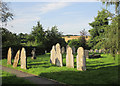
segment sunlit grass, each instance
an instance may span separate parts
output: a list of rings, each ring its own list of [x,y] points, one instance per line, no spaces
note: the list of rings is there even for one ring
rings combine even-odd
[[[20,68],[20,61],[17,68],[14,69],[25,71],[23,72],[25,72],[33,74],[40,76],[45,77],[52,79],[69,84],[100,84],[118,84],[118,55],[116,56],[116,60],[109,54],[101,54],[102,57],[101,58],[91,59],[86,59],[86,63],[87,69],[86,71],[78,71],[76,67],[76,55],[74,55],[74,60],[75,68],[67,68],[66,65],[66,56],[64,53],[63,58],[63,67],[58,67],[50,63],[50,53],[46,53],[48,54],[42,55],[37,56],[37,59],[33,60],[32,61],[31,57],[27,57],[27,68],[29,69],[25,70]],[[7,60],[5,59],[2,60],[2,65],[13,68],[11,65],[7,65]],[[12,61],[13,63],[13,60]]]

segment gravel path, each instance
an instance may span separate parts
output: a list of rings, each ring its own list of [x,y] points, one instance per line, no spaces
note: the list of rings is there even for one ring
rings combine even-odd
[[[0,65],[0,70],[2,66],[2,70],[8,72],[12,74],[14,74],[18,77],[21,77],[30,81],[35,84],[56,84],[56,86],[59,85],[66,85],[53,80],[44,78],[43,77],[39,77],[35,75],[26,73],[24,72],[13,69]]]

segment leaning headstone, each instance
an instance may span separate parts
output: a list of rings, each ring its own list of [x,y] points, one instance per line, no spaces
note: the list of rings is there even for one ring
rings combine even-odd
[[[32,55],[31,59],[36,59],[35,52],[36,51],[35,48],[34,48],[31,53]]]
[[[56,45],[56,55],[55,64],[58,66],[62,67],[63,66],[62,61],[62,56],[61,52],[60,45],[58,42]]]
[[[86,59],[84,53],[84,49],[81,47],[79,47],[77,51],[77,70],[84,71],[86,70]]]
[[[63,55],[65,52],[65,48],[63,46],[61,50],[62,52]]]
[[[53,46],[51,51],[50,62],[50,63],[55,64],[55,60],[56,56],[55,46]]]
[[[85,57],[88,58],[89,58],[89,50],[85,50]]]
[[[74,56],[73,56],[71,47],[68,47],[67,49],[66,62],[66,67],[73,68],[74,68]]]
[[[21,53],[21,57],[20,55],[21,61],[21,68],[23,69],[27,69],[27,61],[25,48],[22,48]]]
[[[74,55],[75,53],[75,47],[73,45],[72,49]]]
[[[14,60],[13,67],[17,67],[17,65],[19,60],[20,54],[20,50],[17,51],[19,52],[17,52],[15,57]]]
[[[11,65],[12,52],[11,47],[10,47],[8,51],[7,58],[7,64],[10,65]]]

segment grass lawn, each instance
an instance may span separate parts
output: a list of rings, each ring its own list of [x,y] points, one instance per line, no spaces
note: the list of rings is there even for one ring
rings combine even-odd
[[[14,75],[4,71],[2,71],[2,75],[0,75],[1,78],[2,76],[2,85],[9,84],[33,84],[31,82],[22,78],[19,78]],[[0,69],[0,71],[1,71],[1,70]]]
[[[29,69],[25,70],[20,68],[20,61],[17,68],[14,69],[25,71],[23,72],[25,72],[33,74],[44,77],[68,84],[74,85],[81,84],[116,84],[117,86],[118,82],[118,57],[120,57],[120,55],[118,56],[117,54],[115,62],[110,54],[101,54],[102,58],[90,59],[86,59],[86,63],[87,69],[86,71],[78,71],[76,67],[76,55],[74,56],[74,60],[75,68],[68,68],[64,65],[66,65],[66,61],[65,54],[63,56],[63,67],[58,67],[54,65],[50,64],[50,54],[48,53],[44,55],[40,55],[36,57],[38,58],[34,60],[31,59],[31,57],[27,57],[27,68]],[[2,60],[2,65],[13,68],[11,65],[7,65],[7,60],[5,59]],[[13,60],[12,61],[13,63]]]

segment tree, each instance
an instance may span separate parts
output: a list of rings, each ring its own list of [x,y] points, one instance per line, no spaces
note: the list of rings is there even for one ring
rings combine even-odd
[[[89,41],[90,47],[94,48],[98,48],[99,47],[95,47],[99,45],[100,47],[102,45],[102,41],[104,37],[104,35],[103,35],[105,31],[105,30],[104,26],[105,28],[109,23],[109,18],[111,18],[113,16],[108,10],[104,9],[101,10],[103,11],[98,11],[98,14],[96,18],[95,16],[94,20],[96,20],[91,23],[88,24],[93,28],[90,30],[89,30],[91,37],[91,39]]]
[[[33,26],[32,30],[33,28],[33,30],[31,34],[34,36],[35,41],[36,45],[43,45],[44,44],[45,34],[44,30],[43,29],[42,24],[39,23],[41,22],[37,22],[37,26]]]
[[[57,26],[53,26],[50,31],[49,28],[46,32],[45,39],[46,37],[46,43],[45,41],[46,49],[46,50],[50,51],[53,45],[57,44],[55,43],[60,43],[61,46],[65,46],[66,44],[65,40],[62,38],[62,32],[59,32],[57,28]]]
[[[5,47],[15,45],[20,45],[20,38],[15,34],[14,34],[6,29],[7,28],[0,28],[0,32],[2,33],[2,47]]]
[[[8,6],[6,2],[4,2],[0,1],[0,9],[1,17],[0,18],[1,22],[6,22],[12,19],[13,19],[13,13],[11,13]]]

